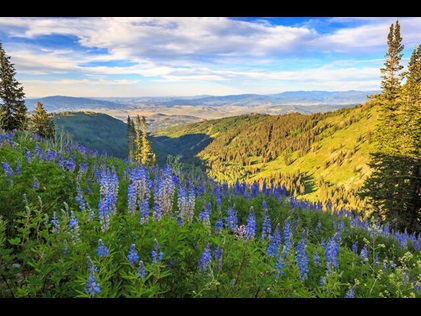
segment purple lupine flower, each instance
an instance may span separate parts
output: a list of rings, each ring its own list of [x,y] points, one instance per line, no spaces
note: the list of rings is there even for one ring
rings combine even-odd
[[[247,221],[247,224],[245,228],[245,232],[244,234],[246,239],[249,240],[253,239],[255,235],[256,227],[256,220],[253,206],[251,206],[250,209]]]
[[[183,187],[179,187],[178,190],[177,195],[178,193],[177,199],[177,203],[179,210],[180,214],[183,214],[184,210],[186,207],[187,202],[186,191]]]
[[[26,150],[25,158],[26,158],[27,163],[31,163],[32,161],[32,155],[30,151],[28,150]]]
[[[93,298],[95,295],[95,293],[100,293],[99,283],[97,281],[95,275],[95,273],[97,269],[92,261],[88,256],[88,278],[85,287],[86,292],[89,296]]]
[[[216,199],[217,209],[219,211],[221,210],[222,200],[222,192],[220,190],[218,185],[216,183],[214,186],[214,195]]]
[[[19,160],[16,164],[15,173],[18,175],[22,174],[21,173],[21,163]]]
[[[146,269],[142,260],[139,261],[139,266],[137,272],[137,276],[141,278],[142,279],[144,279],[147,274],[147,273]]]
[[[138,252],[135,246],[135,244],[131,244],[127,257],[129,261],[130,264],[134,264],[138,262],[139,260]]]
[[[98,242],[97,252],[97,256],[102,257],[103,257],[107,256],[108,252],[108,250],[106,246],[103,242],[102,239],[99,239]]]
[[[320,267],[321,265],[320,261],[321,259],[319,255],[319,252],[316,250],[314,254],[314,257],[313,258],[315,266]]]
[[[9,164],[8,164],[6,160],[4,160],[2,164],[2,167],[7,177],[7,181],[10,182],[13,177],[14,173],[12,169]]]
[[[334,268],[338,268],[338,256],[339,246],[334,237],[334,235],[329,241],[327,245],[326,251],[327,267],[328,271],[330,271]]]
[[[227,225],[230,230],[231,231],[235,233],[238,231],[238,220],[237,215],[235,209],[231,206],[229,206],[226,213],[227,213],[227,217],[225,218]]]
[[[192,186],[189,190],[188,194],[187,205],[186,213],[185,214],[188,222],[192,222],[194,214],[195,203],[195,199],[196,199],[194,186]]]
[[[347,291],[345,296],[343,297],[346,298],[355,298],[356,291],[354,287],[351,288]]]
[[[140,224],[143,224],[148,222],[149,210],[149,204],[148,200],[144,200],[141,202],[140,211]]]
[[[160,247],[158,242],[155,238],[154,243],[154,250],[152,250],[152,259],[153,263],[157,263],[157,262],[162,260],[163,253],[160,251]]]
[[[319,284],[319,285],[323,287],[324,286],[326,285],[325,281],[325,277],[320,277]]]
[[[79,182],[77,182],[76,185],[76,195],[75,199],[79,204],[79,208],[82,210],[80,211],[84,211],[86,210],[86,206],[81,186]]]
[[[279,223],[278,223],[275,229],[273,236],[271,237],[267,251],[268,256],[271,257],[276,257],[280,244],[281,246],[282,239],[281,241],[280,227]]]
[[[315,228],[316,233],[320,233],[319,232],[321,228],[321,224],[322,225],[320,220],[319,220],[316,226],[316,230]]]
[[[34,177],[33,179],[32,188],[37,189],[41,188],[40,187],[40,183],[38,179]]]
[[[65,168],[71,172],[73,172],[75,170],[76,164],[75,160],[74,160],[73,156],[70,156],[68,160],[65,161]]]
[[[266,211],[267,209],[267,204],[265,199],[263,199],[262,203],[262,207],[263,211]]]
[[[136,182],[132,179],[131,178],[128,188],[128,210],[129,214],[134,215],[135,215],[136,210],[137,206],[137,197]]]
[[[271,235],[271,224],[270,217],[268,213],[267,208],[264,209],[264,214],[262,222],[262,239],[270,239]]]
[[[280,254],[275,264],[276,274],[274,278],[277,279],[281,274],[284,275],[285,271],[284,273],[285,258],[286,255],[285,248]]]
[[[202,209],[202,210],[199,214],[199,221],[203,222],[206,226],[210,226],[210,221],[209,206],[207,207]]]
[[[298,266],[299,272],[299,278],[300,280],[304,280],[308,279],[308,271],[309,273],[308,264],[308,257],[306,247],[306,234],[304,233],[297,245],[296,254],[296,261]]]
[[[223,225],[222,218],[222,214],[219,212],[218,218],[215,224],[215,234],[218,234],[222,232]]]
[[[38,142],[35,144],[34,152],[37,156],[38,155],[41,153],[41,149]]]
[[[292,227],[290,221],[290,219],[289,216],[285,222],[283,230],[284,234],[285,250],[286,254],[288,254],[290,250],[293,246],[293,242]]]
[[[365,244],[360,253],[360,257],[362,261],[363,262],[367,262],[368,260],[368,248],[367,244]]]
[[[56,215],[56,211],[54,211],[52,217],[51,221],[50,221],[52,224],[53,225],[52,232],[55,232],[60,230],[60,224],[59,226],[60,221],[57,217]]]
[[[155,202],[153,208],[153,210],[152,215],[155,220],[159,221],[161,219],[161,215],[162,213],[161,208],[159,202]]]
[[[358,241],[356,241],[352,246],[352,251],[355,251],[353,252],[358,253]]]
[[[215,250],[215,264],[216,270],[218,273],[222,271],[222,258],[223,254],[222,250],[219,245],[218,245],[216,249]]]
[[[255,181],[254,181],[251,187],[252,197],[256,197],[258,195],[259,191],[259,183]]]
[[[79,172],[83,175],[85,175],[87,173],[88,165],[86,161],[86,160],[81,164],[80,164],[79,168]]]
[[[211,261],[211,252],[210,245],[209,243],[205,246],[204,251],[200,259],[199,260],[198,266],[201,273],[201,274],[209,267],[210,269]]]
[[[162,171],[162,176],[156,180],[156,189],[154,193],[154,202],[159,204],[163,215],[167,215],[171,214],[173,206],[173,199],[175,192],[175,177],[172,172],[171,168],[167,164]]]
[[[71,211],[70,220],[69,218],[68,226],[68,230],[71,235],[71,237],[73,241],[73,243],[80,241],[79,234],[79,230],[78,219],[75,215],[73,211]]]

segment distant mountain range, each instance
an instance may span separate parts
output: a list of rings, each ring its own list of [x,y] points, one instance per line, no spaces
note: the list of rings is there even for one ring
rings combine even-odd
[[[273,106],[315,106],[311,112],[317,111],[317,106],[323,106],[324,111],[328,110],[331,105],[333,110],[339,106],[343,106],[347,107],[368,101],[368,96],[381,91],[362,91],[351,90],[347,91],[290,91],[274,94],[261,95],[259,94],[242,94],[236,95],[214,96],[203,95],[194,97],[136,97],[106,98],[100,97],[84,98],[65,96],[49,96],[41,98],[27,98],[25,101],[29,110],[35,109],[36,103],[40,101],[48,112],[71,111],[85,109],[123,109],[132,108],[137,105],[160,106],[168,107],[181,106],[204,106],[208,107],[233,106],[255,107],[262,106],[270,107]],[[303,113],[309,110],[302,109]],[[300,112],[300,108],[295,109]]]

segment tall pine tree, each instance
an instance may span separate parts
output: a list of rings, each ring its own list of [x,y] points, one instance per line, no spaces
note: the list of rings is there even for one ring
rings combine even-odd
[[[133,157],[135,161],[140,162],[145,165],[149,166],[156,163],[156,156],[152,151],[150,143],[147,137],[147,127],[146,120],[143,115],[141,119],[139,115],[137,115],[134,127],[135,136],[134,141],[134,147]]]
[[[141,151],[142,159],[142,164],[146,165],[150,165],[155,162],[153,161],[155,156],[152,151],[150,143],[147,137],[147,127],[146,120],[144,116],[143,115],[141,120],[142,126],[142,153]]]
[[[127,128],[128,148],[128,155],[131,162],[134,158],[134,142],[136,135],[135,127],[133,119],[130,118],[130,115],[128,115],[127,122]]]
[[[38,102],[37,103],[34,115],[31,118],[31,131],[46,139],[54,140],[55,132],[55,126],[53,121],[44,108],[42,103]]]
[[[139,115],[137,115],[136,118],[134,127],[135,129],[135,133],[134,144],[135,144],[133,153],[133,157],[136,162],[141,162],[142,160],[142,154],[143,142],[141,126],[141,120]]]
[[[367,197],[372,209],[373,214],[381,220],[388,223],[395,230],[401,231],[420,232],[419,223],[420,218],[419,209],[419,190],[420,178],[416,174],[417,163],[414,159],[415,155],[410,155],[411,150],[411,144],[415,144],[415,133],[411,129],[417,116],[410,116],[409,112],[414,110],[414,102],[419,96],[416,91],[417,87],[411,83],[416,76],[417,58],[414,52],[413,57],[413,65],[409,67],[408,72],[403,71],[401,63],[403,46],[401,42],[400,27],[398,19],[395,24],[391,24],[388,36],[388,49],[384,66],[381,70],[382,76],[382,94],[376,96],[379,106],[379,120],[374,135],[376,143],[376,151],[371,154],[371,160],[369,164],[373,171],[372,175],[365,182],[361,193],[362,197]],[[406,75],[408,79],[406,85],[401,85]]]
[[[7,56],[4,50],[1,41],[0,44],[0,97],[1,101],[0,106],[0,127],[4,130],[27,130],[27,109],[25,105],[23,88],[15,78],[16,72],[13,65],[10,61],[10,56]]]

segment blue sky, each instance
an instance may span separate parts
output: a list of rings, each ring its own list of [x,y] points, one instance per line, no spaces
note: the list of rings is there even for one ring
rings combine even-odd
[[[119,97],[221,95],[250,93],[267,94],[301,90],[320,90],[335,91],[380,89],[381,74],[380,69],[384,64],[390,25],[396,21],[396,17],[171,17],[0,17],[0,40],[6,53],[15,67],[17,80],[22,84],[27,97],[41,97],[55,95],[82,97]],[[414,48],[421,44],[421,17],[398,17],[405,49],[402,62],[405,66]]]

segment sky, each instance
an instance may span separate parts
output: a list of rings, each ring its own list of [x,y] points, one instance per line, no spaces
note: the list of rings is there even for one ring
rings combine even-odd
[[[406,65],[414,49],[421,44],[421,17],[285,17],[0,17],[0,41],[6,54],[15,68],[17,81],[23,86],[26,97],[31,98],[59,95],[78,97],[124,97],[226,95],[251,93],[256,94],[268,94],[304,90],[344,91],[351,90],[380,90],[381,75],[380,68],[384,66],[389,28],[398,18],[401,29],[402,43],[405,47],[401,64]]]

